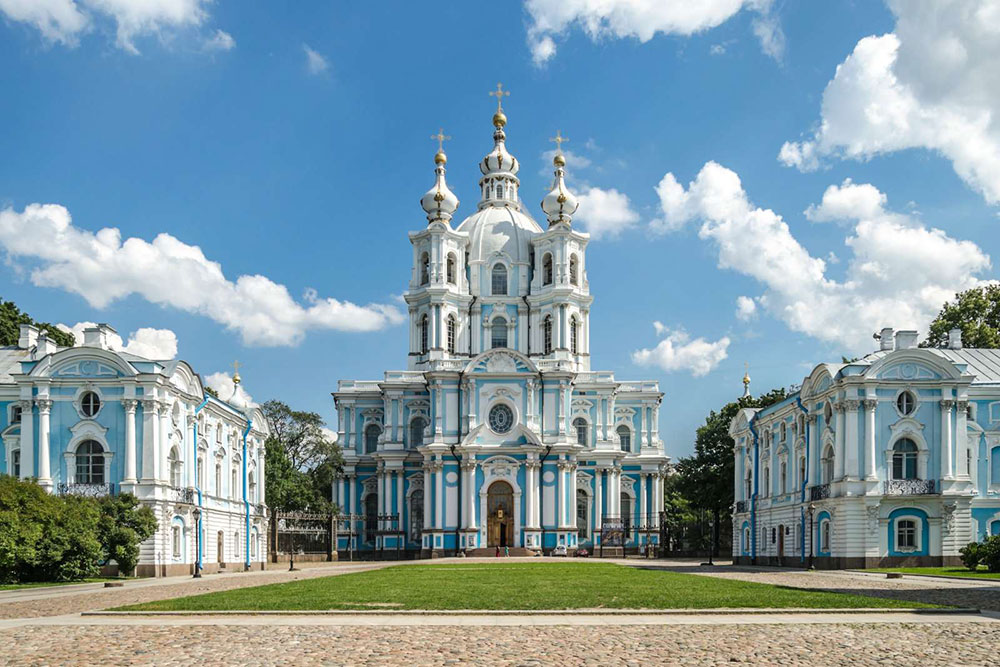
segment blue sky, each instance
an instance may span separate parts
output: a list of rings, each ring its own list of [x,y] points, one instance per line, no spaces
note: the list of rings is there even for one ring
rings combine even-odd
[[[122,0],[113,10],[92,0],[39,0],[31,12],[16,0],[0,0],[0,242],[3,246],[0,293],[40,319],[62,322],[107,321],[126,339],[142,327],[170,331],[138,335],[139,345],[171,345],[203,374],[225,371],[238,357],[245,385],[256,401],[275,397],[336,422],[330,395],[340,378],[379,378],[385,369],[405,368],[406,331],[395,312],[409,276],[411,250],[405,234],[426,224],[417,200],[433,183],[433,134],[441,126],[450,137],[448,182],[462,202],[457,219],[475,211],[479,159],[490,149],[494,100],[486,95],[501,80],[507,89],[508,147],[521,160],[522,197],[539,220],[538,203],[551,182],[546,152],[557,129],[568,137],[570,187],[584,197],[575,224],[596,234],[588,253],[594,369],[612,369],[620,379],[658,379],[665,394],[660,422],[669,455],[687,455],[706,412],[739,395],[745,361],[757,392],[798,382],[813,364],[874,349],[869,334],[882,326],[924,328],[947,294],[996,277],[992,262],[1000,187],[1000,97],[995,64],[1000,22],[988,3],[836,3],[705,2],[702,16],[649,0],[504,3],[246,3],[194,0]],[[120,229],[121,246],[104,228]]]

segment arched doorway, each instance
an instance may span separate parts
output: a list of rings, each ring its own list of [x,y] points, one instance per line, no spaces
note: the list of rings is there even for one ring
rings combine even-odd
[[[487,498],[487,547],[514,547],[514,542],[513,489],[509,483],[502,481],[496,481],[489,487]]]

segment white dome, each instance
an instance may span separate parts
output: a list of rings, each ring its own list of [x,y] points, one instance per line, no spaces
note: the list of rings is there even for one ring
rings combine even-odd
[[[484,207],[464,220],[456,230],[467,233],[469,238],[468,253],[468,263],[489,260],[496,252],[504,253],[514,262],[529,262],[531,251],[530,241],[533,237],[542,233],[542,229],[530,216],[510,205],[496,205]]]

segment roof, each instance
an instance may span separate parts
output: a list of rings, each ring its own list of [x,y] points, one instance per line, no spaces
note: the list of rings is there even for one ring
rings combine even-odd
[[[0,384],[14,384],[14,379],[11,374],[21,372],[20,362],[29,359],[29,351],[15,346],[7,346],[5,347],[0,347]]]

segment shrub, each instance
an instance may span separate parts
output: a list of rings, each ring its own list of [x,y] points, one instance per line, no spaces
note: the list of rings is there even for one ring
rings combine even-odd
[[[986,565],[990,572],[1000,572],[1000,535],[993,535],[983,540],[979,546],[980,562]]]
[[[981,558],[981,545],[976,542],[970,542],[959,551],[963,565],[971,571],[977,571]]]

